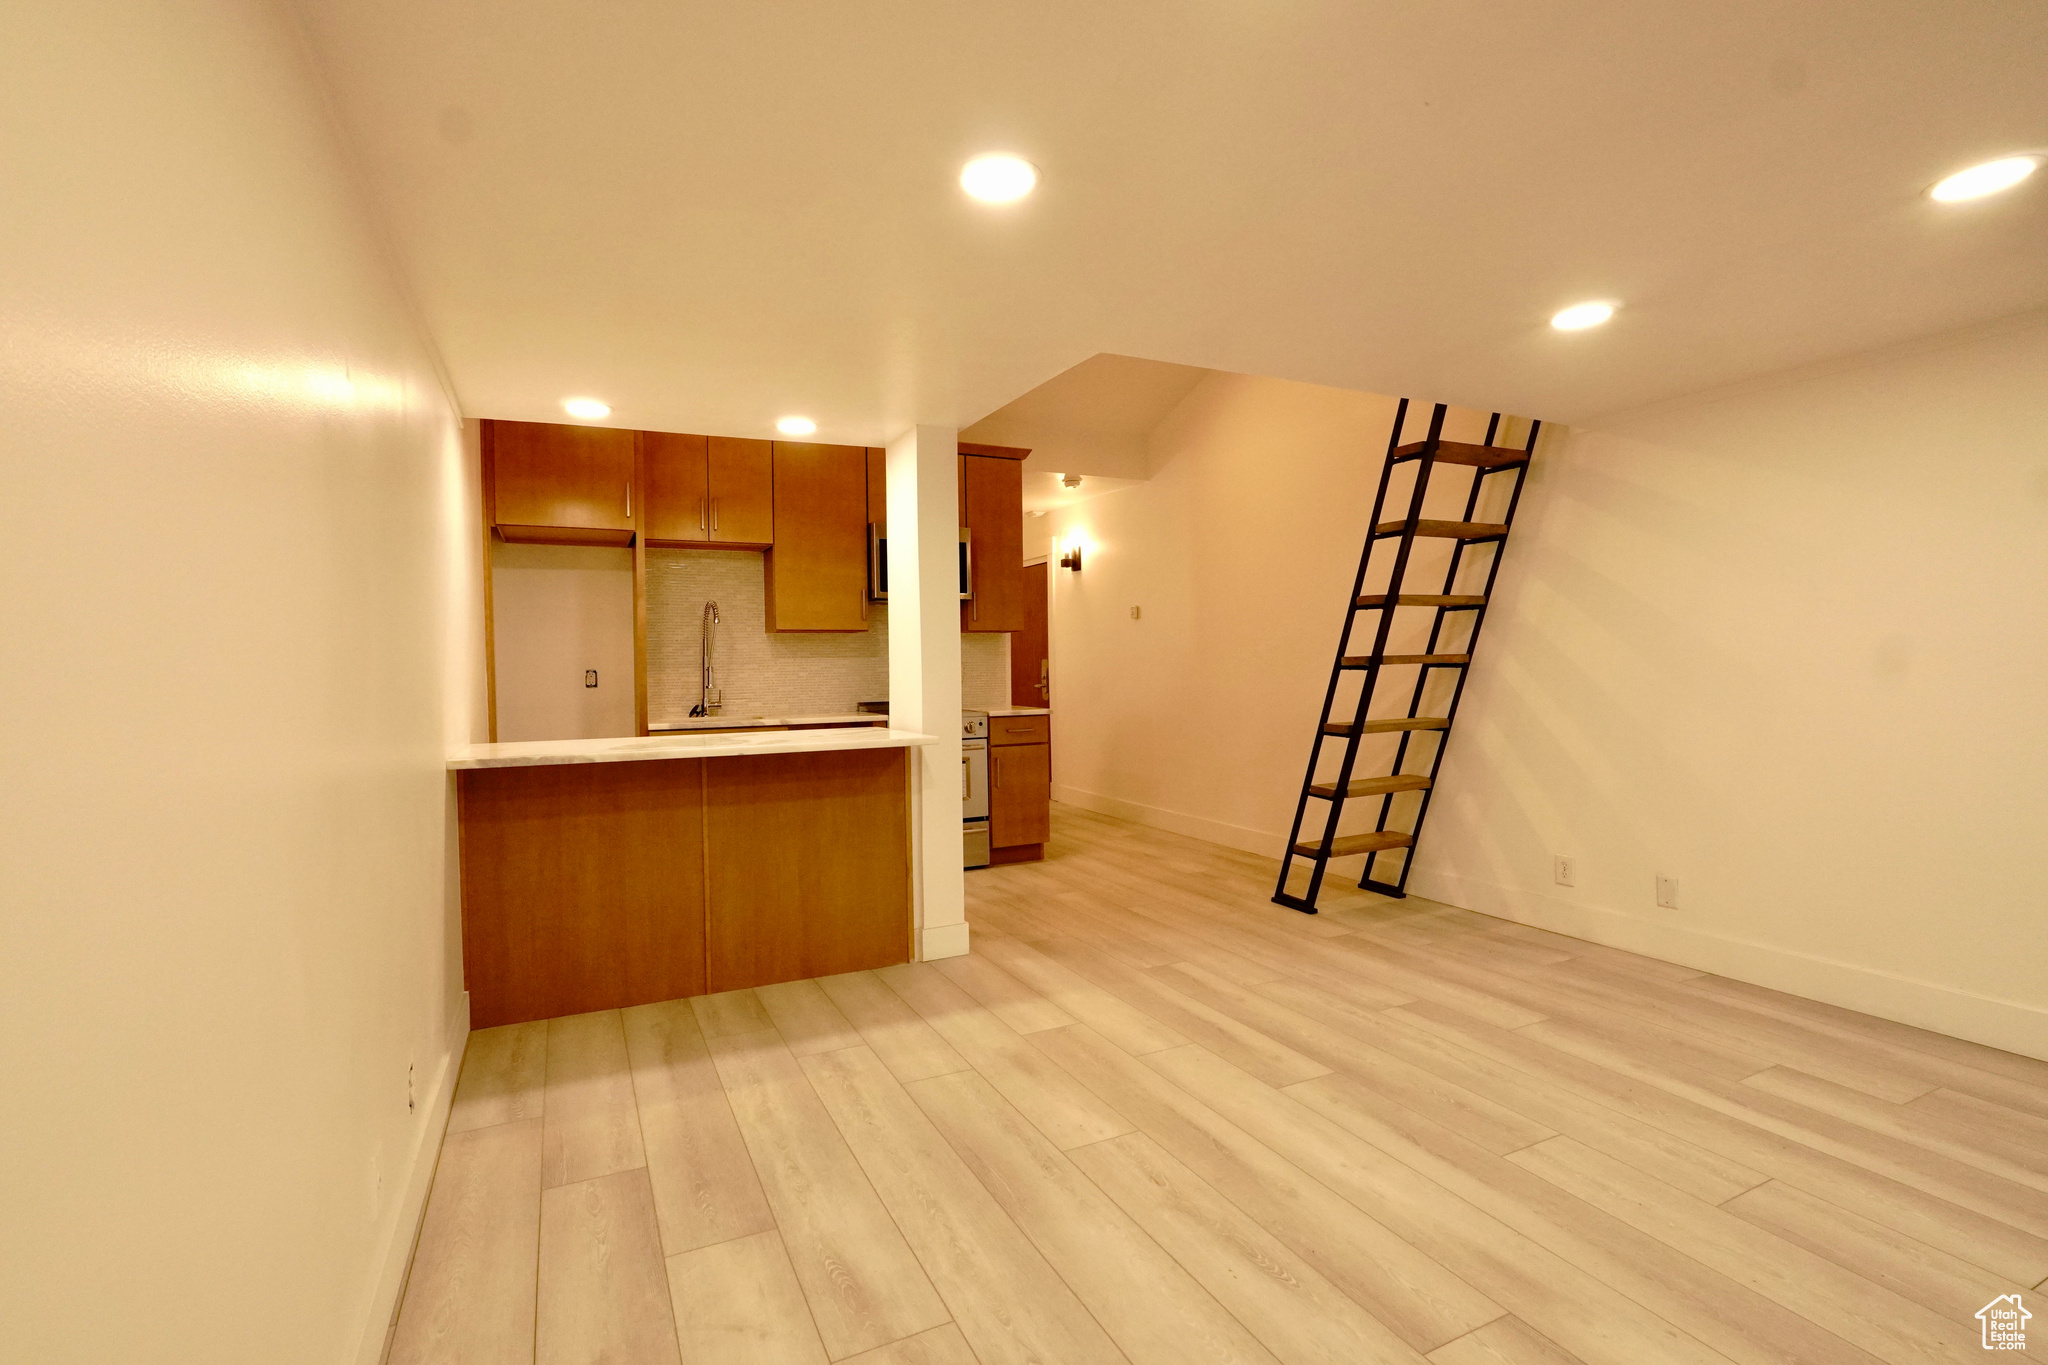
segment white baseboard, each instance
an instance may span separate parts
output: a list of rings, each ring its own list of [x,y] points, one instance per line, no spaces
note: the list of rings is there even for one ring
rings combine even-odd
[[[1054,800],[1081,808],[1267,857],[1277,857],[1285,844],[1285,833],[1262,831],[1130,801],[1073,787],[1055,786],[1052,793]]]
[[[969,951],[970,929],[966,921],[953,924],[934,926],[922,929],[919,936],[919,961],[928,961],[966,955]]]
[[[1053,799],[1099,813],[1217,844],[1277,861],[1287,842],[1285,831],[1263,831],[1068,787],[1054,787]],[[1328,870],[1340,879],[1357,880],[1365,864],[1364,855],[1331,860]]]
[[[469,992],[463,991],[447,1026],[450,1045],[429,1090],[429,1109],[422,1125],[375,1293],[356,1352],[356,1365],[382,1365],[386,1357],[445,1134],[469,1030]]]
[[[2040,1059],[2048,1061],[2048,1010],[1860,965],[1654,919],[1585,902],[1501,885],[1418,865],[1408,885],[1413,893],[1458,907]]]
[[[1418,866],[1408,886],[1415,894],[1462,908],[1850,1009],[2048,1061],[2048,1010],[1845,962],[1660,921],[1571,899],[1530,892]],[[1285,844],[1284,832],[1262,831],[1075,788],[1055,786],[1054,799],[1088,810],[1266,857],[1276,857]],[[1332,862],[1333,872],[1355,878],[1360,859]]]

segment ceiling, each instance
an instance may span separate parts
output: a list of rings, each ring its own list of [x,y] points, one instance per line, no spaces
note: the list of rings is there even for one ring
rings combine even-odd
[[[1420,397],[1567,421],[2048,305],[2048,173],[1992,201],[1936,206],[1921,191],[1949,170],[2048,141],[2048,5],[2038,0],[1925,0],[1375,4],[1346,0],[1042,0],[1029,4],[467,0],[300,0],[299,11],[411,288],[470,415],[559,420],[562,396],[600,396],[622,426],[764,436],[788,412],[815,418],[821,439],[876,444],[917,422],[968,425],[1098,352]],[[1037,195],[1001,209],[966,201],[953,179],[968,155],[994,148],[1026,155],[1044,172]],[[1608,326],[1570,335],[1546,327],[1553,310],[1590,297],[1623,303]]]
[[[1091,499],[1146,479],[1153,473],[1148,439],[1154,429],[1212,370],[1102,353],[1050,379],[961,431],[962,440],[1031,449],[1023,465],[1025,510],[1037,513]],[[1067,487],[1062,478],[1073,474],[1084,477],[1079,487]]]

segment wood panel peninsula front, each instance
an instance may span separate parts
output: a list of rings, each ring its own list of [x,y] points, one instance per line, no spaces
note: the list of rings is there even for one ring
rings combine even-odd
[[[474,745],[451,756],[459,798],[464,966],[474,1028],[488,1027],[897,964],[913,957],[909,748],[939,741],[903,730],[850,728]]]

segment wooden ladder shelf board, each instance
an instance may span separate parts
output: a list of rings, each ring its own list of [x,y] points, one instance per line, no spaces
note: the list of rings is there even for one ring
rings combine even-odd
[[[1528,457],[1523,450],[1440,440],[1434,459],[1435,463],[1487,468],[1505,468],[1524,463]],[[1414,442],[1397,448],[1392,457],[1396,460],[1404,460],[1420,454],[1427,442]]]
[[[1362,733],[1375,734],[1422,730],[1440,730],[1448,728],[1449,722],[1445,717],[1416,717],[1412,718],[1396,718],[1366,720]],[[1329,722],[1322,727],[1325,734],[1342,736],[1351,734],[1353,729],[1351,724],[1344,722]]]
[[[1433,654],[1385,655],[1378,660],[1384,666],[1400,666],[1417,665],[1444,666],[1463,665],[1470,662],[1470,654]],[[1345,668],[1368,668],[1373,662],[1373,656],[1369,655],[1345,656],[1342,663]]]
[[[1466,607],[1479,607],[1485,604],[1486,598],[1481,595],[1399,594],[1395,606]],[[1386,593],[1357,597],[1355,605],[1362,608],[1384,606],[1387,601]]]
[[[1432,781],[1426,776],[1414,774],[1398,774],[1393,776],[1355,779],[1347,784],[1346,793],[1347,798],[1428,789]],[[1328,799],[1335,796],[1335,782],[1311,785],[1310,794]]]
[[[1332,842],[1326,856],[1318,843],[1302,842],[1293,846],[1296,854],[1312,858],[1335,858],[1408,847],[1414,842],[1410,834],[1389,831],[1340,836]]]
[[[1504,537],[1509,529],[1504,524],[1418,519],[1413,522],[1415,536],[1469,540]],[[1403,519],[1380,523],[1375,529],[1374,535],[1385,536],[1400,534],[1408,528],[1409,522]]]

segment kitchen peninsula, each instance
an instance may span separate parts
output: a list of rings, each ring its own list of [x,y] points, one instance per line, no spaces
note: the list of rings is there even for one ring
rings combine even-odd
[[[984,800],[980,864],[1042,855],[1047,791],[1042,730],[1012,736],[985,776],[970,770],[955,725],[1010,696],[1009,635],[1023,624],[1020,448],[959,445],[954,432],[920,428],[889,449],[488,419],[478,424],[485,549],[485,651],[490,740],[450,755],[459,804],[465,973],[476,1027],[521,1022],[847,972],[967,951],[962,871],[969,800]],[[893,722],[869,706],[893,695],[905,709]]]
[[[890,965],[914,958],[911,854],[912,750],[941,740],[902,730],[850,727],[472,745],[450,755],[459,795],[465,975],[475,1027],[521,1022]]]

